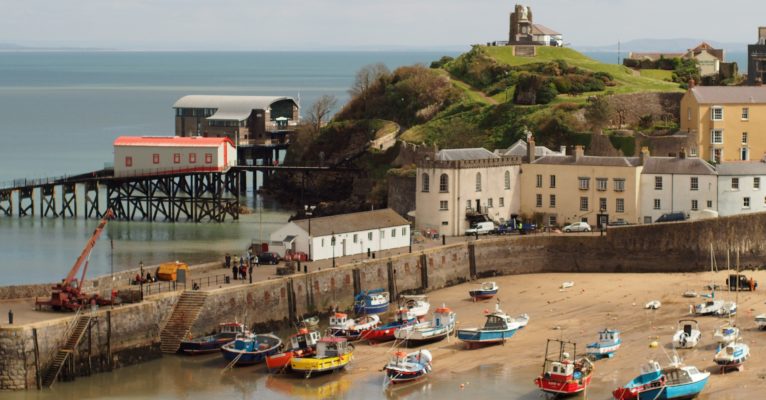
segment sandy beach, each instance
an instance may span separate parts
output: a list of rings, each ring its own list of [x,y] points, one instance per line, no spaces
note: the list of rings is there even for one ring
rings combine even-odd
[[[727,271],[717,273],[657,274],[538,274],[498,277],[494,279],[501,287],[499,296],[503,310],[512,315],[526,312],[531,318],[528,327],[520,331],[504,345],[468,350],[456,338],[425,346],[433,352],[435,371],[448,370],[456,375],[482,365],[497,364],[512,368],[518,377],[529,377],[520,384],[528,384],[530,392],[536,390],[531,378],[539,374],[547,338],[560,338],[577,342],[579,352],[584,352],[586,344],[594,341],[599,330],[608,327],[622,330],[623,346],[614,358],[597,361],[592,385],[611,390],[624,384],[637,375],[641,364],[652,358],[666,364],[672,351],[671,340],[679,319],[689,317],[689,305],[704,301],[700,298],[685,298],[681,295],[688,290],[705,293],[704,285],[714,282],[724,287]],[[752,292],[739,292],[739,314],[735,320],[751,350],[751,357],[742,370],[721,375],[712,360],[716,347],[712,332],[727,320],[709,316],[698,317],[703,339],[695,349],[677,351],[686,363],[711,372],[712,376],[701,398],[718,399],[751,398],[766,388],[766,331],[758,331],[753,319],[755,315],[766,312],[766,288]],[[466,292],[475,284],[463,284],[429,293],[432,309],[444,303],[458,314],[458,327],[480,326],[484,323],[483,311],[493,309],[495,300],[472,303]],[[359,344],[348,375],[378,374],[393,346],[389,343],[373,345]],[[644,304],[651,300],[660,300],[663,306],[657,311],[644,310]],[[766,272],[746,271],[747,275],[766,284]],[[717,299],[734,300],[735,292],[720,291],[715,294]],[[561,282],[575,281],[574,287],[564,290],[560,289]],[[650,349],[649,344],[656,339],[661,345]]]

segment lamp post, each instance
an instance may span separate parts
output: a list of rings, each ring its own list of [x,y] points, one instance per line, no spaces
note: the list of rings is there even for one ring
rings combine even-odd
[[[332,267],[334,268],[336,267],[335,260],[335,250],[336,238],[333,230],[331,238],[332,256]]]
[[[314,206],[304,205],[304,211],[306,216],[308,216],[308,234],[309,238],[308,259],[312,261],[312,248],[311,241],[312,243],[311,234],[311,217],[316,206]]]
[[[601,208],[600,208],[598,217],[598,221],[597,221],[600,228],[600,236],[604,236],[607,220],[605,213],[605,209],[603,207]]]
[[[143,292],[143,284],[144,276],[143,269],[144,265],[143,261],[140,261],[139,265],[140,267],[140,273],[139,277],[140,277],[139,281],[140,285],[140,296],[142,302],[144,297]]]

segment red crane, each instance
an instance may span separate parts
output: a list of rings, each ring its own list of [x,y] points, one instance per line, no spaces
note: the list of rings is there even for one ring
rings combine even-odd
[[[38,309],[44,306],[50,307],[54,310],[69,310],[74,311],[85,305],[94,302],[102,305],[111,303],[111,299],[102,299],[97,294],[91,295],[86,294],[81,291],[87,270],[88,264],[89,256],[97,241],[108,222],[113,216],[112,210],[108,209],[96,228],[73,266],[66,277],[62,282],[53,287],[50,300],[36,300],[35,304]],[[78,281],[75,277],[82,266],[82,273]]]

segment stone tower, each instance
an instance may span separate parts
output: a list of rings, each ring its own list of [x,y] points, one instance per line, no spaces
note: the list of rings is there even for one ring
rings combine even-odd
[[[510,22],[509,43],[530,43],[532,40],[532,30],[533,20],[531,7],[516,4],[513,12],[510,16]]]

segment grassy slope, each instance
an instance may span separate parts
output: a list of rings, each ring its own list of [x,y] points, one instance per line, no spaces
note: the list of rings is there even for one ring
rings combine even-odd
[[[491,99],[493,98],[487,96],[482,92],[463,81],[453,76],[448,72],[443,69],[435,69],[436,72],[450,79],[450,81],[454,87],[462,91],[471,101],[484,104],[492,104],[496,103]]]
[[[673,71],[668,70],[652,69],[641,69],[639,71],[641,76],[644,77],[660,80],[668,80],[668,81],[672,79]]]

